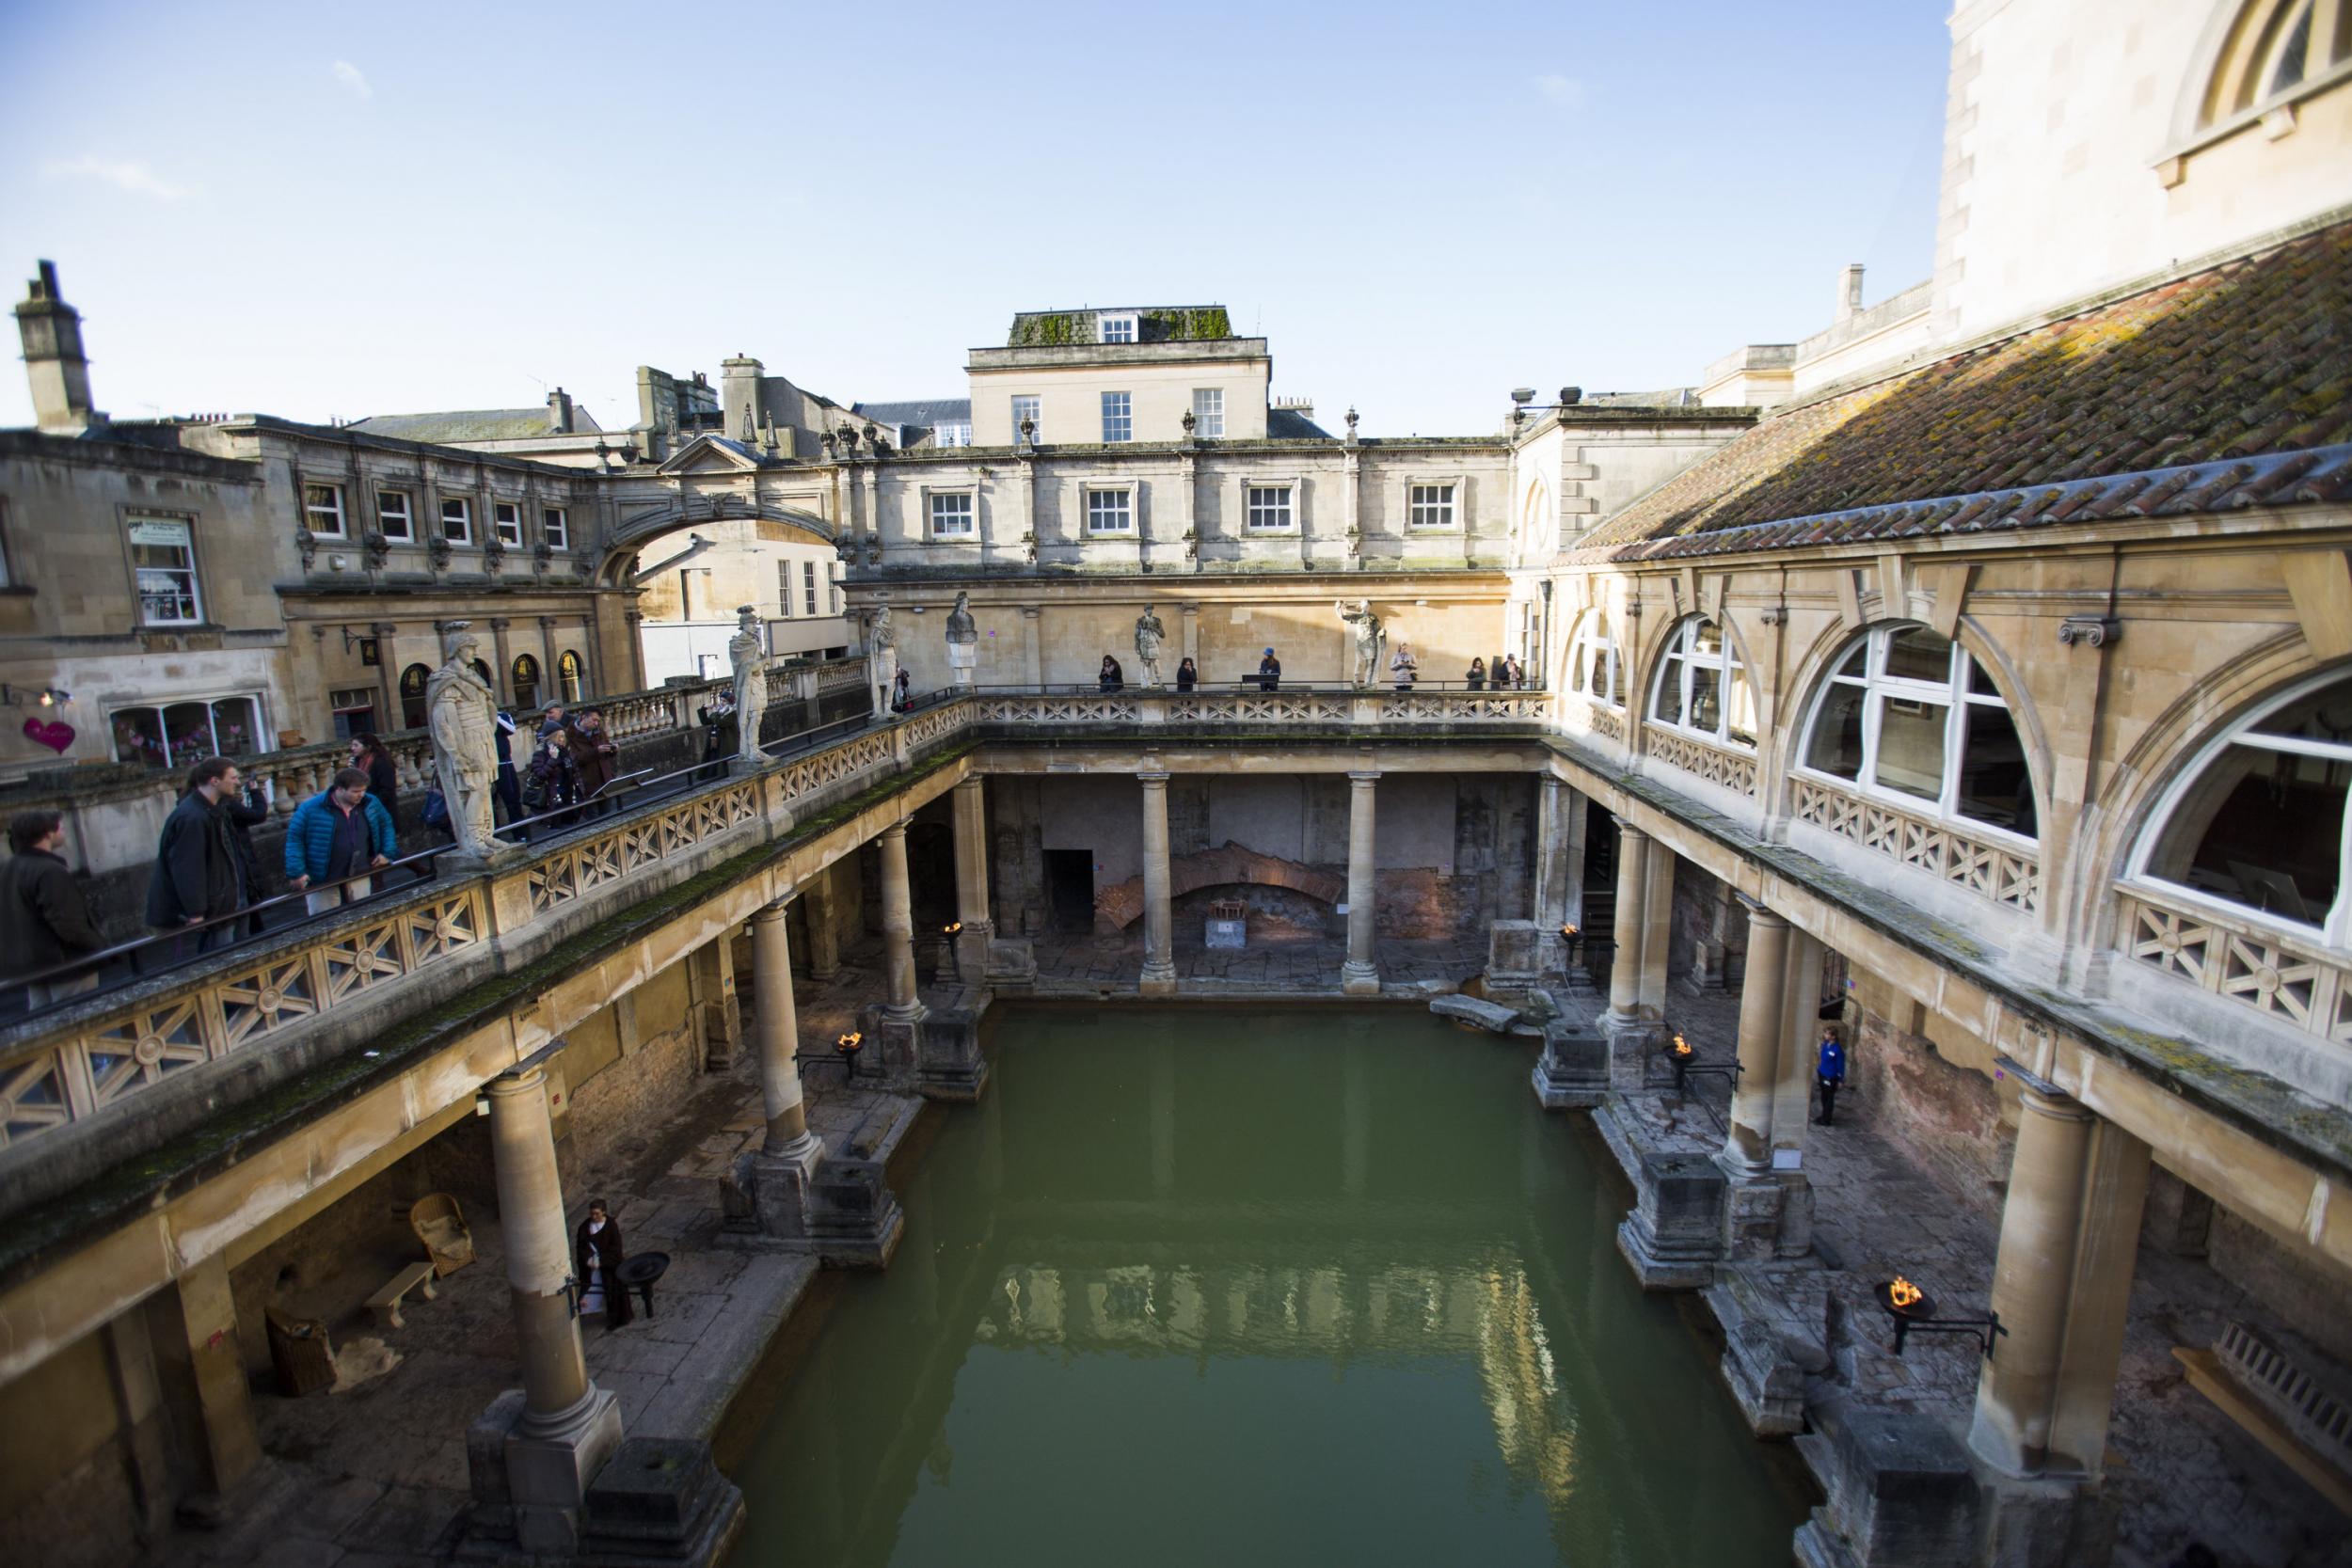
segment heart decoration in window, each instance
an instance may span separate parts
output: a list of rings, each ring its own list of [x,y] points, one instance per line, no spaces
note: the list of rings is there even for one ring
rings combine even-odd
[[[45,721],[36,718],[27,718],[23,724],[23,732],[33,740],[61,754],[72,744],[78,733],[72,726],[61,721]]]

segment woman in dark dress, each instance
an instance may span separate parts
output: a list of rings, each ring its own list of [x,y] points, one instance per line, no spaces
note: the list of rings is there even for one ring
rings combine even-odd
[[[1198,675],[1195,660],[1190,657],[1184,657],[1176,673],[1176,689],[1180,692],[1190,692],[1196,689]]]
[[[1123,671],[1115,657],[1106,654],[1104,658],[1099,675],[1099,689],[1104,692],[1117,692],[1123,689]]]
[[[603,1199],[591,1200],[587,1216],[576,1232],[576,1275],[581,1291],[580,1309],[582,1318],[598,1309],[604,1310],[608,1328],[617,1329],[633,1320],[628,1291],[617,1277],[625,1257],[621,1234]]]

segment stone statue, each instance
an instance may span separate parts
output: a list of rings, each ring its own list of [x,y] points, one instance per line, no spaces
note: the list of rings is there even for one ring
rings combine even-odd
[[[897,641],[891,608],[884,603],[878,610],[869,629],[870,641],[873,651],[895,650]]]
[[[763,759],[759,745],[761,719],[767,705],[766,652],[756,621],[755,606],[739,606],[739,627],[727,645],[733,675],[733,698],[739,720],[738,756],[755,766]]]
[[[897,638],[890,607],[884,603],[878,610],[868,631],[870,659],[868,672],[874,695],[873,715],[878,718],[886,717],[892,709],[898,671],[898,657],[896,651]]]
[[[1154,613],[1152,606],[1149,605],[1135,623],[1134,642],[1140,666],[1143,684],[1158,688],[1164,684],[1160,668],[1161,650],[1166,635],[1164,625]]]
[[[1359,599],[1352,608],[1343,600],[1335,602],[1335,610],[1342,621],[1350,627],[1353,637],[1352,684],[1359,687],[1372,686],[1377,677],[1379,656],[1384,637],[1381,620],[1372,611],[1368,599]]]
[[[427,721],[434,752],[437,776],[459,854],[485,859],[501,847],[494,837],[493,791],[496,775],[496,697],[472,663],[480,649],[480,638],[464,620],[442,626],[444,663],[429,678],[426,689]]]
[[[946,639],[950,647],[976,644],[979,639],[976,621],[969,609],[967,592],[959,591],[946,621]]]

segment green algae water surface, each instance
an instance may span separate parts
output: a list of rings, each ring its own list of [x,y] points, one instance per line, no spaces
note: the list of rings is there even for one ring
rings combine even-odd
[[[1533,1047],[1469,1033],[1408,1010],[1143,1008],[1009,1010],[994,1029],[994,1078],[982,1104],[954,1108],[904,1189],[908,1231],[887,1273],[845,1280],[732,1470],[750,1502],[737,1566],[1373,1564],[1781,1565],[1805,1504],[1786,1457],[1750,1438],[1704,1347],[1668,1300],[1644,1298],[1613,1244],[1625,1200],[1568,1114],[1544,1114],[1527,1088]]]

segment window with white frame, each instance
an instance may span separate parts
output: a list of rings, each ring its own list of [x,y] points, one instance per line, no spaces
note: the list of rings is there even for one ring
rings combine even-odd
[[[1449,529],[1454,524],[1454,485],[1450,483],[1415,483],[1408,486],[1407,525],[1414,529]]]
[[[346,527],[342,487],[337,484],[307,483],[304,487],[305,527],[314,535],[340,538],[345,536]]]
[[[453,545],[467,545],[472,542],[470,501],[464,498],[445,498],[440,502],[441,533]]]
[[[1655,682],[1649,717],[1651,721],[1706,738],[1753,749],[1756,742],[1756,705],[1753,689],[1734,643],[1721,624],[1703,616],[1691,616],[1675,627]]]
[[[2332,946],[2352,942],[2352,905],[2345,896],[2352,867],[2352,675],[2339,673],[2302,684],[2265,703],[2206,745],[2163,799],[2135,865],[2140,875],[2276,921],[2314,929]]]
[[[568,550],[568,520],[566,509],[560,507],[547,507],[542,510],[543,539],[551,550]]]
[[[1799,771],[1826,776],[1944,820],[1963,820],[2033,839],[2038,833],[2037,812],[2025,744],[2006,703],[1980,665],[1956,643],[1925,626],[1875,627],[1855,641],[1837,662],[1817,700],[1798,762]]]
[[[1089,489],[1086,494],[1086,525],[1089,534],[1130,533],[1134,526],[1131,491],[1123,489]]]
[[[1033,440],[1041,439],[1043,432],[1041,421],[1041,399],[1034,395],[1015,395],[1010,400],[1012,430],[1016,442],[1023,437],[1022,426],[1025,420],[1031,427],[1027,437]]]
[[[184,519],[133,516],[127,520],[127,533],[135,577],[142,624],[151,626],[193,626],[202,622],[202,608],[191,523]]]
[[[1294,528],[1293,486],[1284,485],[1251,485],[1247,488],[1246,528],[1251,531],[1280,531]]]
[[[413,539],[413,512],[410,494],[400,490],[384,490],[376,493],[377,528],[389,541],[407,541]]]
[[[930,535],[935,539],[960,539],[971,537],[975,531],[974,496],[967,492],[931,494],[929,498],[929,519]]]
[[[805,561],[803,564],[803,578],[805,599],[805,608],[807,615],[814,616],[819,614],[819,603],[816,574],[816,563]],[[834,608],[838,610],[837,597]]]
[[[1225,435],[1224,415],[1224,393],[1222,388],[1194,388],[1192,395],[1192,409],[1195,419],[1195,436],[1206,437],[1221,437]]]
[[[793,615],[794,591],[794,563],[789,561],[780,561],[776,564],[781,616],[788,618]]]
[[[1101,394],[1102,419],[1102,440],[1105,443],[1128,442],[1132,439],[1132,396],[1126,391],[1106,391]]]
[[[523,544],[523,527],[521,521],[521,510],[518,503],[500,501],[493,503],[494,536],[503,545],[518,548]]]
[[[249,694],[214,698],[188,698],[166,704],[119,707],[107,712],[116,760],[161,769],[185,769],[213,755],[237,757],[262,750],[258,700]]]
[[[1137,316],[1133,312],[1104,312],[1099,314],[1100,341],[1104,343],[1132,343],[1137,341]]]
[[[1570,688],[1594,701],[1614,707],[1625,706],[1625,672],[1606,611],[1596,608],[1582,616],[1570,648],[1568,680]]]
[[[936,424],[933,428],[932,444],[938,447],[969,447],[972,443],[972,427],[968,422],[956,421]]]

